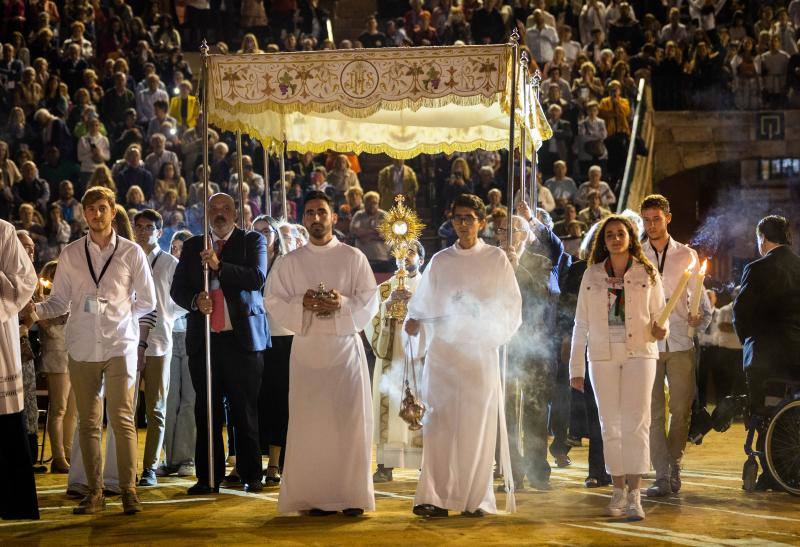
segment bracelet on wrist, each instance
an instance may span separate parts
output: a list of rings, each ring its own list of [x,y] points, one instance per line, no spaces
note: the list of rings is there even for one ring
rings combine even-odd
[[[148,343],[145,341],[141,341],[138,343],[138,347],[143,349],[147,349],[148,347]]]

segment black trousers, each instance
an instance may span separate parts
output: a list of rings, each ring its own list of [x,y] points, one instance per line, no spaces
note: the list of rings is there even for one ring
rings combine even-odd
[[[214,455],[214,486],[218,486],[225,476],[225,459],[222,435],[222,428],[225,424],[223,397],[227,398],[230,408],[230,419],[235,430],[236,470],[244,483],[260,482],[262,476],[261,455],[259,441],[258,396],[261,385],[263,365],[261,352],[242,351],[232,332],[211,333],[212,434]],[[209,485],[208,452],[208,435],[205,354],[202,345],[199,351],[189,355],[189,367],[193,385],[196,393],[195,410],[197,433],[195,459],[196,472],[199,483]]]
[[[263,352],[264,370],[264,375],[259,396],[260,432],[261,449],[266,453],[270,445],[274,446],[285,447],[288,425],[289,362],[293,336],[272,336],[272,347]],[[274,461],[269,465],[275,465]]]
[[[506,408],[506,416],[509,438],[511,461],[514,482],[521,487],[523,477],[527,476],[530,481],[549,481],[551,468],[547,460],[548,422],[549,407],[552,397],[554,374],[550,363],[538,361],[529,361],[523,366],[524,372],[519,373],[520,379],[510,378],[507,385]],[[519,450],[518,385],[522,395],[522,425],[524,457]]]
[[[4,472],[4,483],[0,490],[0,519],[28,519],[39,520],[39,514],[35,480],[31,460],[23,413],[0,414],[0,467]]]
[[[568,454],[571,447],[566,443],[570,421],[571,399],[571,388],[569,384],[569,371],[568,364],[558,362],[552,396],[552,402],[550,410],[550,429],[553,435],[553,440],[550,446],[550,453],[554,456]]]
[[[587,428],[587,434],[589,441],[589,445],[588,464],[589,468],[587,476],[599,479],[611,479],[605,468],[603,449],[603,443],[598,411],[588,369],[588,360],[584,383],[584,390],[583,394],[586,412]]]

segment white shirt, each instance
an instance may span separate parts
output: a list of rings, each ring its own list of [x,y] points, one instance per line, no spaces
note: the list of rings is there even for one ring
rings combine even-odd
[[[686,245],[679,243],[670,237],[668,244],[665,248],[667,254],[665,259],[663,253],[657,253],[649,241],[643,244],[643,248],[645,255],[658,270],[663,262],[662,280],[665,302],[669,300],[686,268],[694,261],[692,273],[696,273],[700,265],[695,251]],[[658,341],[659,352],[672,351],[685,351],[694,348],[693,340],[688,336],[688,322],[689,302],[696,289],[695,277],[692,276],[682,297],[676,305],[669,318],[669,336],[664,340]],[[704,288],[702,290],[700,311],[701,321],[695,332],[702,332],[707,328],[712,316],[712,309]]]
[[[221,332],[232,331],[233,329],[228,309],[227,302],[223,296],[224,310],[224,326]],[[217,252],[217,248],[216,241],[223,240],[227,243],[234,229],[230,229],[232,230],[223,237],[219,237],[212,232],[211,231],[212,248]],[[210,282],[212,283],[215,281],[211,278]],[[221,255],[221,251],[219,254]]]
[[[157,321],[155,327],[151,330],[147,339],[148,347],[146,351],[146,356],[165,356],[171,351],[172,343],[172,333],[175,317],[176,308],[170,296],[170,290],[173,277],[178,261],[175,257],[156,246],[147,256],[147,260],[151,268],[156,294],[156,301]]]
[[[66,344],[68,353],[75,361],[92,362],[103,362],[115,357],[135,354],[139,340],[138,319],[156,308],[156,294],[150,267],[142,250],[137,244],[116,235],[113,231],[110,243],[102,250],[88,235],[66,246],[61,254],[50,297],[45,301],[36,305],[36,311],[41,319],[57,317],[70,312],[66,325]],[[87,296],[108,299],[104,314],[95,314],[87,312],[86,303]],[[100,279],[102,269],[111,256],[107,270],[96,287],[89,269],[86,256],[87,240],[89,254],[96,276]]]
[[[545,25],[540,30],[537,26],[533,26],[527,29],[525,41],[533,57],[538,63],[543,64],[552,61],[554,53],[554,48],[559,44],[559,39],[556,31],[552,26]]]
[[[735,331],[725,332],[719,328],[719,324],[726,323],[732,326],[733,322],[733,301],[718,310],[716,339],[715,341],[717,346],[728,349],[741,350],[742,346],[738,337]]]

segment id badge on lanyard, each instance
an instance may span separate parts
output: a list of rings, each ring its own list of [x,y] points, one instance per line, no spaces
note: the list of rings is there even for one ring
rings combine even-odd
[[[89,271],[96,288],[95,295],[85,295],[84,299],[83,308],[84,313],[92,315],[104,315],[108,304],[108,299],[100,296],[100,283],[104,276],[117,250],[119,242],[119,237],[117,237],[113,251],[105,263],[100,273],[99,278],[96,274],[89,254],[88,239],[88,235],[85,244],[85,255]]]

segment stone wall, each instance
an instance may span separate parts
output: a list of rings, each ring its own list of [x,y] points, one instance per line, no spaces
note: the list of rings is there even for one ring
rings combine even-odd
[[[655,140],[654,182],[657,188],[660,181],[683,171],[711,164],[747,159],[791,156],[800,157],[800,111],[785,111],[785,140],[757,140],[757,112],[688,112],[654,112]]]

